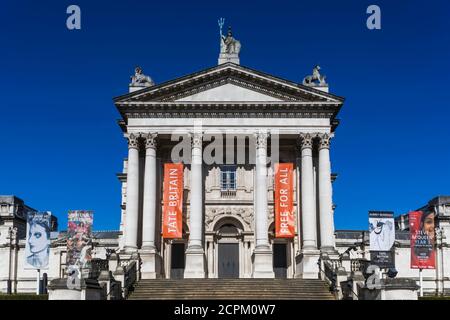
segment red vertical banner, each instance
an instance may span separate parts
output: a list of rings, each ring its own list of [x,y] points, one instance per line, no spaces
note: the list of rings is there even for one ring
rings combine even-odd
[[[435,262],[436,258],[435,251],[435,216],[433,211],[414,211],[409,213],[410,236],[411,246],[411,268],[416,269],[435,269]]]
[[[164,166],[163,200],[163,238],[173,239],[176,238],[182,238],[182,215],[183,193],[183,163],[166,163]]]
[[[293,187],[293,163],[276,163],[275,166],[274,190],[275,210],[275,234],[276,238],[295,238],[295,217],[293,207],[293,196],[294,192]]]

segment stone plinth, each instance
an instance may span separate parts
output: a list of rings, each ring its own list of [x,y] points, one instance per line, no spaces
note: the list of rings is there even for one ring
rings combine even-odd
[[[360,287],[358,291],[360,301],[361,300],[418,300],[418,294],[417,292],[419,288],[415,280],[406,278],[397,278],[391,279],[382,279],[381,283],[379,288],[370,290],[366,287]]]
[[[296,258],[296,267],[297,265],[295,277],[297,278],[310,279],[319,279],[319,267],[318,263],[320,255],[320,250],[303,250]]]
[[[265,248],[255,248],[253,255],[253,269],[252,278],[273,278],[275,277],[273,269],[272,252],[269,247]]]
[[[156,249],[143,249],[140,251],[141,265],[141,279],[152,279],[161,278],[161,269],[162,261],[161,256],[157,253]]]
[[[98,281],[94,279],[81,279],[79,288],[69,289],[67,285],[67,278],[59,278],[51,281],[48,286],[49,300],[106,300],[106,293],[104,289],[100,285]]]

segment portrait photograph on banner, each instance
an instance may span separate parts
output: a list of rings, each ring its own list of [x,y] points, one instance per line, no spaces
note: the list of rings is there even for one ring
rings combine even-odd
[[[435,240],[435,214],[434,210],[426,210],[422,211],[415,211],[409,212],[410,237],[411,245],[411,269],[435,269],[436,263]]]
[[[183,175],[184,167],[182,163],[166,163],[164,166],[163,198],[163,238],[172,239],[182,238],[182,219],[183,197]]]
[[[25,251],[25,269],[38,269],[43,270],[48,269],[49,263],[50,242],[51,220],[51,212],[29,212],[27,215],[27,229]]]
[[[395,267],[394,256],[395,230],[394,213],[389,211],[369,211],[369,229],[370,251],[371,260],[373,264],[377,265],[381,268],[391,268]]]
[[[275,214],[275,236],[278,238],[291,238],[295,237],[295,215],[293,205],[293,163],[275,163],[274,188]]]
[[[91,260],[92,240],[93,211],[85,210],[75,210],[69,211],[68,218],[67,241],[67,267],[73,266],[79,268],[89,268]]]

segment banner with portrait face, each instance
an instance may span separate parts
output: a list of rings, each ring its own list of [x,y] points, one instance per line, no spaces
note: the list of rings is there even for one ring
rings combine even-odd
[[[85,210],[75,210],[69,211],[68,218],[67,241],[67,268],[76,267],[78,270],[90,268],[91,264],[92,236],[93,211]]]
[[[163,200],[163,238],[171,239],[182,238],[182,217],[183,195],[183,163],[165,163],[164,166]]]
[[[28,212],[27,217],[27,233],[25,251],[25,260],[24,269],[37,269],[44,270],[48,269],[49,264],[50,242],[51,220],[51,212]]]
[[[395,238],[395,234],[394,213],[389,211],[369,211],[369,223],[370,251],[372,264],[377,265],[381,268],[391,268],[395,267],[394,254],[395,250],[394,246]]]
[[[434,211],[414,211],[409,213],[410,236],[411,246],[411,268],[416,269],[435,269],[435,262],[436,258],[435,251],[435,215]]]
[[[276,163],[275,166],[274,191],[275,213],[275,238],[295,238],[295,215],[293,207],[293,197],[294,193],[293,186],[293,163]]]

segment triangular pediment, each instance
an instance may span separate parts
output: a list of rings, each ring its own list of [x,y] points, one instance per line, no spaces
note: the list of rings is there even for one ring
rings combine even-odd
[[[153,86],[149,87],[115,98],[115,103],[119,105],[138,102],[140,103],[149,102],[239,102],[243,103],[260,102],[300,102],[343,103],[343,98],[300,84],[272,76],[255,70],[231,63],[226,63],[221,65]]]
[[[195,93],[175,100],[176,101],[208,102],[209,101],[213,102],[220,101],[245,101],[249,102],[256,101],[283,101],[282,97],[276,97],[275,93],[274,95],[265,94],[261,92],[243,87],[230,81],[226,83],[203,91],[199,91]]]

